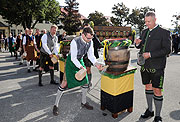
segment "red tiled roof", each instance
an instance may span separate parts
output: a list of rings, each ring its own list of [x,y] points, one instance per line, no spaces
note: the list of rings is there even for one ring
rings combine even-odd
[[[86,17],[79,13],[81,17],[80,16],[80,20],[88,19]],[[63,13],[68,14],[68,12],[63,8],[61,8],[61,12],[65,12]],[[78,14],[78,11],[77,12]]]

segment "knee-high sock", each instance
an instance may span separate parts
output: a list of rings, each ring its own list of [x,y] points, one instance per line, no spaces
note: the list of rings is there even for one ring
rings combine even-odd
[[[82,103],[85,104],[86,102],[86,95],[88,90],[88,86],[82,86]]]
[[[33,69],[37,68],[36,67],[36,61],[33,60]]]
[[[18,56],[17,52],[14,52],[14,56],[16,57],[17,60],[17,54]]]
[[[27,65],[27,68],[30,69],[30,61],[26,61]]]
[[[62,98],[63,92],[65,89],[60,86],[59,85],[56,98],[55,103],[56,106],[58,107],[61,96]]]
[[[163,100],[163,96],[156,96],[154,95],[153,99],[154,97],[155,110],[156,108],[155,112],[155,116],[160,116],[161,111],[162,107]]]
[[[154,93],[153,90],[145,90],[146,98],[149,111],[153,112],[152,111],[152,101]]]
[[[23,57],[21,55],[21,63],[23,63]]]
[[[42,83],[42,72],[43,71],[39,70],[39,83]]]
[[[92,85],[91,78],[92,80],[92,74],[88,74],[88,80],[90,85]]]
[[[50,71],[51,81],[54,81],[54,69],[50,69]]]

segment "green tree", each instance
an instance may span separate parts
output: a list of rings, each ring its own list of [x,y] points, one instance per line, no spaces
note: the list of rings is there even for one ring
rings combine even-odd
[[[88,17],[89,20],[87,21],[93,21],[94,22],[94,26],[109,26],[109,22],[107,20],[101,12],[95,11],[94,13],[90,13]]]
[[[68,34],[70,35],[76,33],[74,32],[78,32],[80,29],[81,24],[82,26],[80,19],[81,15],[78,12],[78,7],[79,3],[77,2],[75,1],[77,0],[67,0],[64,2],[68,5],[64,7],[64,11],[61,12],[61,20],[63,24],[64,25],[60,27],[63,28],[67,33]]]
[[[5,19],[7,19],[7,24],[8,22],[11,26],[13,24],[18,25],[22,25],[24,29],[27,28],[34,28],[37,23],[44,20],[49,21],[52,23],[56,24],[58,20],[58,18],[60,14],[60,8],[59,3],[55,0],[1,0],[0,11],[0,15]],[[33,20],[35,20],[35,23],[33,23]]]
[[[125,26],[129,24],[128,20],[129,8],[128,8],[122,3],[120,4],[119,2],[117,5],[113,5],[115,6],[111,8],[113,9],[112,12],[115,16],[116,17],[111,17],[111,21],[114,26]]]
[[[145,22],[144,17],[145,19],[145,14],[149,11],[154,11],[155,13],[155,9],[151,8],[148,6],[149,7],[145,7],[137,8],[133,9],[131,14],[129,14],[128,18],[129,22],[133,27],[138,28],[140,32],[145,28]]]
[[[180,32],[180,28],[179,24],[180,18],[180,14],[177,13],[172,16],[173,17],[172,21],[171,19],[172,25],[176,26],[174,28],[174,32]]]

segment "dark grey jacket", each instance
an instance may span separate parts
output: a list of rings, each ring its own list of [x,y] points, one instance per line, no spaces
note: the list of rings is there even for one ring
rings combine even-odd
[[[145,52],[150,52],[151,56],[150,58],[145,60],[145,64],[144,66],[145,68],[156,69],[161,69],[165,68],[166,64],[167,55],[170,54],[171,50],[170,32],[158,26],[151,31],[150,31],[149,35],[147,39],[146,47],[145,48]],[[141,45],[136,46],[136,48],[140,48],[141,51],[143,48],[146,36],[149,29],[145,29],[144,31],[143,29],[141,36],[140,34],[140,39],[143,41],[139,44]]]

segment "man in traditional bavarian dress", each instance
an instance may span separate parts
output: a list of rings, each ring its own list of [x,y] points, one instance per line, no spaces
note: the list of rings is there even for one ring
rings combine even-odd
[[[40,31],[37,27],[36,31],[35,40],[36,38],[37,47],[40,51],[41,48],[41,40],[42,34],[41,36]],[[38,52],[37,55],[37,62],[39,68],[40,60],[40,52]]]
[[[25,58],[23,55],[24,51],[23,46],[23,41],[24,37],[28,35],[29,29],[27,28],[26,27],[25,32],[26,33],[22,34],[21,38],[22,40],[20,44],[21,52],[20,50],[21,59],[19,60],[21,60],[19,64],[20,65],[22,65]]]
[[[7,40],[9,48],[9,52],[11,53],[11,57],[13,57],[13,53],[12,55],[13,52],[15,57],[15,50],[14,43],[15,45],[15,40],[10,32],[8,39],[7,37]]]
[[[170,32],[162,28],[158,25],[156,24],[156,20],[155,13],[153,12],[148,12],[145,16],[145,23],[148,28],[142,31],[142,33],[140,37],[140,39],[135,39],[135,47],[140,48],[140,52],[141,52],[145,60],[145,63],[140,63],[140,61],[139,60],[139,64],[141,64],[141,72],[142,82],[145,86],[145,91],[147,103],[148,107],[144,114],[141,115],[141,118],[145,118],[152,117],[154,116],[154,112],[152,109],[152,100],[154,99],[155,110],[155,115],[154,122],[162,122],[162,119],[160,115],[163,101],[163,97],[162,93],[164,77],[164,72],[166,64],[167,55],[171,52]]]
[[[83,60],[85,64],[87,71],[87,72],[89,83],[90,88],[92,85],[92,80],[91,82],[92,77],[91,68],[92,64],[90,60],[88,59],[87,54],[83,57]],[[94,33],[92,41],[93,41],[94,52],[94,56],[96,57],[97,60],[99,58],[98,49],[100,48],[101,44],[98,38],[95,33]],[[94,24],[90,24],[94,22],[92,21],[88,22],[90,23],[85,23],[84,28],[87,27],[89,27],[94,28]]]
[[[91,110],[94,108],[87,102],[86,101],[86,96],[88,88],[88,80],[87,73],[85,77],[85,78],[80,81],[79,81],[75,78],[75,74],[81,69],[84,69],[85,67],[83,60],[83,56],[87,53],[88,57],[95,67],[96,66],[100,71],[102,68],[103,67],[99,64],[98,64],[96,59],[94,55],[93,42],[92,40],[94,32],[93,32],[92,28],[88,27],[87,27],[83,29],[82,36],[77,37],[73,39],[70,45],[70,51],[68,56],[66,60],[65,72],[67,81],[64,79],[60,86],[58,88],[55,104],[53,108],[53,113],[56,117],[59,113],[58,112],[58,107],[59,101],[67,84],[68,88],[73,88],[79,86],[81,86],[82,90],[82,99],[81,106],[89,110]]]
[[[52,61],[51,60],[52,56],[53,58],[53,53],[55,53],[56,57],[59,58],[58,53],[59,50],[58,39],[56,35],[56,32],[58,28],[56,25],[52,25],[50,31],[51,32],[47,32],[49,33],[43,35],[41,39],[42,43],[42,46],[40,50],[40,60],[39,77],[39,86],[43,86],[42,81],[42,72],[44,69],[47,61],[49,66],[50,71],[51,79],[50,83],[53,84],[57,85],[56,81],[54,79],[54,65]]]
[[[29,34],[25,36],[24,35],[23,42],[23,46],[24,52],[25,52],[27,53],[26,60],[28,71],[29,74],[31,72],[30,67],[30,61],[33,60],[33,71],[36,71],[35,67],[36,65],[36,59],[37,55],[35,51],[36,48],[36,51],[40,52],[37,47],[36,44],[35,37],[33,35],[33,30],[31,29],[29,29]]]
[[[21,35],[19,33],[16,39],[16,50],[15,48],[16,52],[16,61],[18,57],[18,54],[21,42],[22,42],[21,37]]]

